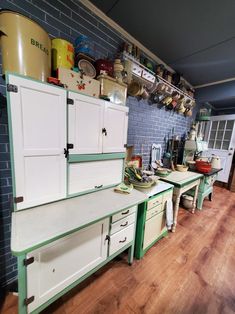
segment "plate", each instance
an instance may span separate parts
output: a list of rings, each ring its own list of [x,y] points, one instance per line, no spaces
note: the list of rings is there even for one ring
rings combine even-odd
[[[81,71],[86,75],[92,78],[95,78],[96,74],[96,72],[95,68],[88,60],[83,59],[79,60],[78,65],[78,66],[80,70]]]

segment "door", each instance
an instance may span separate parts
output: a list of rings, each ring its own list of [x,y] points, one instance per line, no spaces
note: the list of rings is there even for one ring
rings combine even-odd
[[[27,266],[27,298],[34,296],[34,300],[28,307],[28,311],[30,312],[34,310],[74,282],[103,262],[107,257],[107,246],[106,235],[108,235],[109,219],[107,218],[103,220],[72,234],[36,250],[27,255],[27,258],[34,257],[34,262]]]
[[[144,240],[143,245],[143,249],[145,249],[153,243],[162,233],[166,228],[166,224],[165,211],[163,211],[158,214],[147,220],[145,224]]]
[[[232,162],[235,144],[235,126],[234,128],[235,115],[226,115],[222,116],[216,116],[212,117],[208,127],[208,133],[207,137],[208,143],[208,151],[203,154],[210,157],[213,153],[221,158],[221,167],[224,169],[218,173],[218,180],[227,183],[228,181],[230,171]]]
[[[121,183],[122,179],[123,163],[123,159],[115,159],[117,160],[94,161],[89,162],[71,163],[69,165],[69,176],[68,185],[69,195],[80,193],[93,190],[98,190],[104,188],[108,186],[113,186]]]
[[[68,114],[68,142],[74,145],[74,148],[69,150],[71,154],[83,154],[102,153],[102,135],[103,121],[104,105],[104,101],[99,99],[90,97],[73,92],[69,92],[69,97],[74,101],[74,105],[69,105]]]
[[[11,152],[11,156],[13,156],[13,165],[14,195],[20,202],[15,203],[15,209],[17,210],[26,208],[57,200],[66,197],[66,159],[64,155],[64,149],[66,145],[66,91],[57,87],[10,74],[8,77],[8,83],[17,86],[18,92],[8,91],[8,106]]]
[[[128,116],[129,107],[118,105],[106,102],[105,104],[104,123],[104,127],[106,132],[103,133],[103,153],[107,153],[124,152],[126,150],[124,146],[126,144],[127,138]]]

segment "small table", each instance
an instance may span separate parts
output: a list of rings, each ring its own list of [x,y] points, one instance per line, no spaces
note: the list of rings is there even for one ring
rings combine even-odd
[[[174,171],[165,177],[162,177],[161,180],[162,180],[169,183],[174,185],[173,193],[174,207],[174,219],[172,228],[172,232],[175,232],[177,223],[178,214],[180,199],[181,195],[187,191],[193,189],[195,190],[193,198],[193,204],[192,213],[194,213],[195,212],[196,202],[198,194],[198,191],[201,180],[201,177],[202,179],[204,175],[189,171],[183,172],[178,171]]]
[[[217,178],[218,174],[222,169],[216,169],[212,168],[212,170],[208,173],[203,174],[203,177],[199,186],[197,204],[197,209],[202,209],[203,202],[205,198],[205,197],[209,196],[209,200],[211,201],[212,200],[213,186],[213,185]],[[187,194],[194,195],[194,190]],[[198,173],[200,172],[194,171]]]

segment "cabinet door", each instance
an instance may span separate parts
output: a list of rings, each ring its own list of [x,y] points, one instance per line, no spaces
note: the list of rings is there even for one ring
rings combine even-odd
[[[103,125],[104,105],[104,101],[99,99],[94,98],[72,92],[69,92],[69,98],[73,99],[74,103],[73,105],[69,105],[68,114],[68,139],[69,143],[73,144],[74,148],[69,150],[71,154],[81,154],[102,153],[102,131]]]
[[[108,186],[119,184],[122,180],[123,159],[119,159],[115,160],[111,160],[88,162],[73,163],[69,164],[69,176],[68,185],[69,195],[80,193],[87,191],[94,190],[98,190]]]
[[[118,105],[106,102],[105,106],[104,123],[104,127],[107,133],[103,133],[103,152],[106,153],[125,152],[125,148],[124,145],[126,144],[127,138],[128,116],[129,107]]]
[[[60,88],[51,85],[12,75],[8,75],[8,83],[17,86],[18,92],[8,92],[8,102],[9,126],[11,137],[11,151],[13,162],[14,197],[23,197],[23,201],[15,204],[15,209],[17,210],[53,201],[66,197],[66,159],[64,155],[64,149],[66,145],[66,91]]]
[[[107,218],[75,233],[36,250],[27,255],[28,258],[34,256],[34,262],[27,266],[27,297],[34,296],[34,300],[28,307],[29,312],[34,310],[71,284],[93,269],[107,258],[107,242],[105,238],[108,233],[109,219]]]
[[[162,212],[154,216],[146,221],[145,225],[144,240],[143,245],[143,249],[145,249],[155,241],[161,234],[166,228],[165,211],[162,211]]]

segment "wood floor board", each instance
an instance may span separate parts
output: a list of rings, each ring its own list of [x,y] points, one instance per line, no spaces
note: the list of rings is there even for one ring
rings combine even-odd
[[[135,260],[130,268],[127,263],[127,254],[123,254],[107,265],[46,309],[43,314],[159,314],[235,314],[235,194],[223,188],[215,186],[212,202],[205,200],[203,206],[203,210],[192,214],[184,209],[180,209],[176,233],[171,233],[153,246],[145,255],[142,260]],[[6,298],[0,314],[15,314],[17,310],[17,298],[10,295]]]

